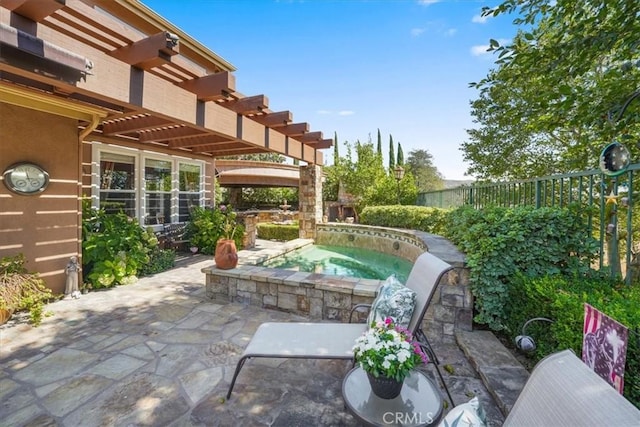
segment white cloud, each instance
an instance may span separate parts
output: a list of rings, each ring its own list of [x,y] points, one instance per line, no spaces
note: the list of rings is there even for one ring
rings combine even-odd
[[[421,5],[427,6],[436,3],[437,3],[441,0],[418,0],[418,3]]]
[[[478,23],[482,24],[486,23],[489,17],[490,16],[486,16],[477,15],[473,16],[472,21],[474,23]]]
[[[343,116],[347,116],[355,114],[355,112],[353,111],[347,110],[343,110],[338,113],[338,115]]]
[[[486,52],[489,47],[487,43],[486,45],[476,45],[471,47],[471,54],[474,56],[480,56],[489,54],[491,52]]]
[[[445,33],[446,36],[452,36],[456,34],[457,33],[457,29],[455,28],[451,28],[445,31]]]
[[[425,32],[425,29],[423,28],[415,28],[411,29],[411,34],[413,37],[417,37],[421,35],[421,34]]]

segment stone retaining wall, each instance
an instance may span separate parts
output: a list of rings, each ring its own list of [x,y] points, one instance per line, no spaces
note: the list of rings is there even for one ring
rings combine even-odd
[[[206,296],[221,303],[234,301],[308,316],[313,321],[325,320],[347,322],[351,308],[356,304],[372,302],[381,281],[377,280],[333,276],[262,267],[245,263],[232,270],[220,270],[214,267],[202,269],[206,276]],[[379,243],[380,247],[390,247],[396,252],[401,249],[393,249],[393,242],[401,242],[408,257],[413,255],[415,248],[423,247],[454,267],[440,282],[425,317],[423,327],[428,333],[440,334],[450,343],[455,343],[454,330],[472,330],[473,301],[468,284],[468,271],[464,264],[464,257],[451,243],[439,237],[425,233],[352,225],[349,231],[344,224],[318,224],[318,239],[322,241],[322,234],[341,229],[346,236],[352,235],[363,240],[371,238],[371,234],[377,234],[390,241]],[[277,255],[279,251],[269,247],[268,256],[260,258],[253,251],[250,258],[263,260]],[[281,253],[291,250],[296,243],[288,242],[282,246]],[[300,240],[300,245],[308,244],[308,240]],[[415,247],[409,251],[409,246]]]

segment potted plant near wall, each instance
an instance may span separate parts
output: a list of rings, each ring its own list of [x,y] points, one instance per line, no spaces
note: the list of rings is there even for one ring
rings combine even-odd
[[[231,269],[236,267],[238,261],[237,248],[235,242],[235,236],[238,226],[236,219],[237,215],[229,207],[222,205],[220,209],[224,216],[222,231],[222,235],[216,244],[216,246],[214,258],[216,263],[216,267],[220,269]]]
[[[30,315],[30,321],[35,326],[39,325],[42,319],[44,304],[52,298],[51,291],[45,287],[44,282],[36,273],[29,273],[24,266],[25,260],[23,253],[12,257],[4,257],[0,259],[0,324],[5,323],[11,316],[14,312],[24,310],[28,311]]]

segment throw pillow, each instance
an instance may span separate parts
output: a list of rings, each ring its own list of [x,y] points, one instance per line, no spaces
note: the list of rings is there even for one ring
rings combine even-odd
[[[477,397],[473,397],[469,402],[455,406],[445,417],[440,423],[438,427],[486,427],[486,417],[483,409]]]
[[[393,274],[381,284],[378,294],[373,303],[368,318],[369,326],[373,322],[383,321],[390,316],[393,319],[395,324],[406,328],[409,324],[414,310],[416,299],[416,293],[402,284]]]

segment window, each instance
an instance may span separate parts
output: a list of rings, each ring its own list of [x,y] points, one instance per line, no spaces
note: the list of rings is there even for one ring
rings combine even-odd
[[[201,183],[201,169],[200,165],[179,162],[179,193],[178,191],[179,204],[178,221],[183,222],[188,221],[192,208],[200,205]]]
[[[145,161],[144,175],[145,189],[145,207],[146,219],[145,223],[150,224],[162,224],[171,222],[171,204],[172,174],[171,161],[167,160],[160,160],[147,158]]]
[[[189,220],[190,214],[194,206],[201,206],[204,202],[204,167],[202,162],[155,153],[93,143],[94,157],[100,159],[99,166],[95,164],[93,187],[100,195],[94,198],[94,206],[104,208],[108,213],[123,212],[130,217],[137,218],[144,225],[160,225],[173,222],[185,222]]]
[[[100,156],[100,205],[106,212],[110,213],[123,212],[129,216],[135,217],[136,213],[135,172],[135,157],[133,156],[102,152]]]

